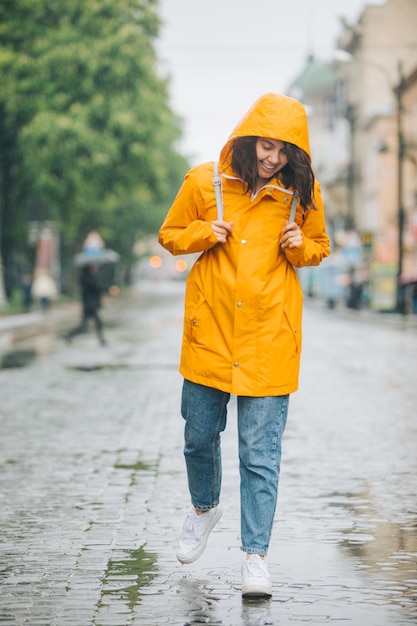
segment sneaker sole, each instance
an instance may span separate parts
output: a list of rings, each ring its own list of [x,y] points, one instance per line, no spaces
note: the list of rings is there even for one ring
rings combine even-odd
[[[248,588],[242,589],[242,597],[247,598],[272,597],[272,590],[265,587],[254,585]]]
[[[272,597],[272,586],[270,582],[266,581],[260,581],[259,578],[254,578],[250,579],[247,579],[244,585],[242,585],[242,597]]]
[[[216,513],[212,520],[207,532],[206,531],[205,539],[194,551],[186,555],[182,555],[177,552],[176,556],[178,561],[184,564],[189,564],[193,562],[199,558],[204,551],[206,547],[209,535],[214,527],[222,517],[223,513],[222,509],[218,506],[216,510]]]

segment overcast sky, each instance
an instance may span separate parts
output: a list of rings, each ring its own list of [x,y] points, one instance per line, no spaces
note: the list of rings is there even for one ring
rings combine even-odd
[[[309,54],[323,60],[330,60],[336,45],[336,40],[341,31],[340,16],[354,24],[367,4],[385,4],[383,0],[159,0],[159,11],[163,24],[157,48],[163,76],[170,76],[171,108],[183,119],[184,139],[179,148],[190,158],[191,163],[217,159],[220,150],[240,118],[259,96],[270,91],[285,93],[291,83],[301,71]]]

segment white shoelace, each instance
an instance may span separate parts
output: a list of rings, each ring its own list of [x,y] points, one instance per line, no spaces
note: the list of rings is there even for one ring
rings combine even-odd
[[[200,537],[200,523],[199,516],[193,511],[189,511],[184,522],[181,538],[191,540],[198,540]]]
[[[261,559],[255,559],[251,558],[246,561],[247,568],[251,576],[255,577],[268,578],[269,575],[266,569],[263,565]]]

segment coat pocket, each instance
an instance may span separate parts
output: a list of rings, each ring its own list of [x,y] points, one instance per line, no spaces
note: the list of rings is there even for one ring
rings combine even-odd
[[[301,352],[302,340],[301,318],[301,314],[291,315],[287,309],[284,309],[284,314],[289,327],[289,329],[293,337],[294,341],[294,346],[297,353]]]
[[[197,302],[193,306],[187,307],[185,315],[185,338],[190,344],[199,345],[203,345],[207,342],[207,338],[210,337],[210,329],[212,324],[210,310],[208,305],[203,295],[201,295]]]

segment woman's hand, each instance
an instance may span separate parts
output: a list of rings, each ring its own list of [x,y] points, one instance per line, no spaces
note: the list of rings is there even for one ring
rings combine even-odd
[[[232,231],[233,222],[228,222],[221,220],[214,220],[212,223],[212,229],[217,238],[219,242],[224,243],[226,242],[228,237]]]
[[[303,235],[301,230],[298,225],[294,222],[288,222],[284,227],[282,233],[280,244],[282,251],[288,248],[292,248],[301,247],[303,240]]]

